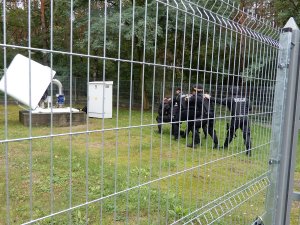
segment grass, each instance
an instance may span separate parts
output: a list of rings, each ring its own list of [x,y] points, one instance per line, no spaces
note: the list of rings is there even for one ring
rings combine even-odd
[[[299,192],[300,192],[300,138],[298,135],[298,140],[297,151],[295,167],[294,180],[294,191]],[[290,219],[290,224],[293,225],[298,225],[300,222],[300,202],[293,201],[292,205]]]
[[[18,224],[64,210],[90,201],[94,202],[40,221],[39,224],[67,224],[69,220],[76,224],[109,224],[113,223],[118,224],[169,224],[203,206],[220,197],[265,173],[268,169],[270,129],[262,123],[255,123],[254,120],[261,122],[261,118],[253,118],[252,128],[253,154],[251,158],[246,156],[242,136],[240,130],[228,149],[214,150],[211,138],[201,137],[202,142],[200,147],[193,149],[186,148],[186,144],[190,142],[191,138],[174,141],[170,133],[170,125],[163,125],[163,135],[156,133],[155,117],[149,112],[131,111],[121,108],[118,115],[114,114],[113,119],[97,119],[89,118],[87,125],[68,127],[33,127],[31,130],[18,122],[18,108],[12,105],[7,107],[8,117],[6,131],[4,124],[4,107],[0,108],[2,114],[0,135],[2,140],[9,139],[8,144],[1,144],[0,197],[1,204],[0,217],[0,224],[5,224],[8,219],[13,224]],[[249,200],[236,209],[230,212],[215,224],[248,224],[264,212],[264,201],[265,191]],[[216,128],[221,144],[224,140],[226,123],[225,119],[217,119]],[[6,201],[9,197],[9,219],[7,212]],[[8,166],[6,168],[6,149]],[[8,184],[9,193],[5,192]],[[6,184],[6,174],[9,179]],[[32,136],[32,140],[27,139]]]

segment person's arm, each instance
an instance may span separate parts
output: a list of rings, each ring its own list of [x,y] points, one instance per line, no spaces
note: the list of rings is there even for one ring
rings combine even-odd
[[[171,113],[171,105],[172,104],[168,103],[164,105],[164,114],[166,115],[170,115]]]
[[[211,103],[212,101],[222,105],[225,105],[226,106],[228,101],[231,99],[227,98],[221,98],[213,97],[207,94],[204,94],[204,98],[210,99]]]

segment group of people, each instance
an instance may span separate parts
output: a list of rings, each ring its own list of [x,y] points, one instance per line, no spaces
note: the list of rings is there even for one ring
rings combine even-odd
[[[212,137],[214,144],[213,148],[219,148],[219,141],[214,127],[215,125],[215,114],[214,109],[215,103],[226,106],[231,112],[231,119],[230,124],[227,128],[227,132],[223,147],[221,148],[227,148],[233,139],[237,130],[238,129],[242,129],[244,141],[246,148],[246,154],[251,156],[251,141],[250,122],[248,116],[251,106],[247,97],[240,91],[235,91],[230,97],[222,98],[215,98],[204,92],[203,85],[198,85],[193,87],[191,95],[184,95],[179,87],[176,90],[175,98],[169,98],[165,97],[158,110],[158,115],[156,119],[158,123],[158,132],[162,133],[162,123],[171,122],[172,126],[172,134],[176,140],[180,137],[186,137],[191,131],[193,136],[192,143],[187,145],[187,147],[196,148],[200,143],[199,130],[201,127],[206,138],[207,134],[208,134]],[[185,121],[187,121],[186,131],[180,131],[180,124]]]

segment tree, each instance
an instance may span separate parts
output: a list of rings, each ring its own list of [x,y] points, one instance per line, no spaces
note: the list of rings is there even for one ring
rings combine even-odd
[[[132,1],[124,1],[121,6],[117,3],[111,4],[107,4],[106,13],[106,18],[104,6],[100,9],[93,9],[92,15],[96,15],[95,11],[98,11],[98,16],[93,16],[91,19],[91,28],[90,35],[86,29],[85,34],[84,42],[81,42],[81,47],[86,46],[86,45],[90,36],[92,54],[99,55],[104,54],[104,47],[105,49],[105,57],[118,58],[119,37],[121,39],[121,53],[122,59],[141,62],[145,59],[150,59],[153,54],[155,36],[154,38],[155,28],[157,31],[157,38],[160,38],[162,31],[160,25],[156,28],[155,19],[156,17],[155,2],[151,0],[147,6],[147,18],[145,23],[145,6],[143,1],[136,2],[136,4],[133,9]],[[144,107],[145,109],[149,108],[149,102],[146,89],[142,90],[142,86],[146,84],[150,77],[151,76],[147,76],[147,70],[143,70],[143,65],[135,62],[132,69],[139,72],[133,72],[133,79],[139,82],[139,91],[144,98]],[[122,78],[126,77],[130,80],[130,63],[125,66],[122,66]],[[94,60],[95,65],[94,68],[97,73],[102,71],[98,68],[103,66],[104,60]],[[113,65],[108,64],[105,68],[106,73],[109,74],[114,70]],[[120,7],[122,7],[121,24],[120,23]],[[147,29],[146,35],[144,39],[145,24]],[[121,38],[119,34],[119,26],[121,26]],[[82,24],[89,23],[86,19]],[[133,48],[133,57],[132,59],[131,52]],[[104,37],[106,37],[105,42]]]
[[[285,1],[279,0],[241,0],[239,1],[241,5],[241,6],[250,9],[251,13],[260,17],[261,18],[267,19],[270,21],[274,22],[274,26],[281,27],[283,27],[290,17],[294,17],[298,25],[300,22],[300,15],[299,11],[300,9],[300,5],[298,0],[289,0]]]
[[[275,17],[276,25],[279,27],[283,27],[290,17],[294,17],[295,20],[299,27],[300,23],[300,4],[298,0],[286,0],[288,1],[273,0],[274,11],[276,12]]]

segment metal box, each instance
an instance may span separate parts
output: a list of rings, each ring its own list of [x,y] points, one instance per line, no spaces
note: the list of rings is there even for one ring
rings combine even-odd
[[[88,108],[88,115],[89,117],[100,118],[112,118],[112,97],[113,81],[97,81],[93,82],[89,82],[89,87]]]

